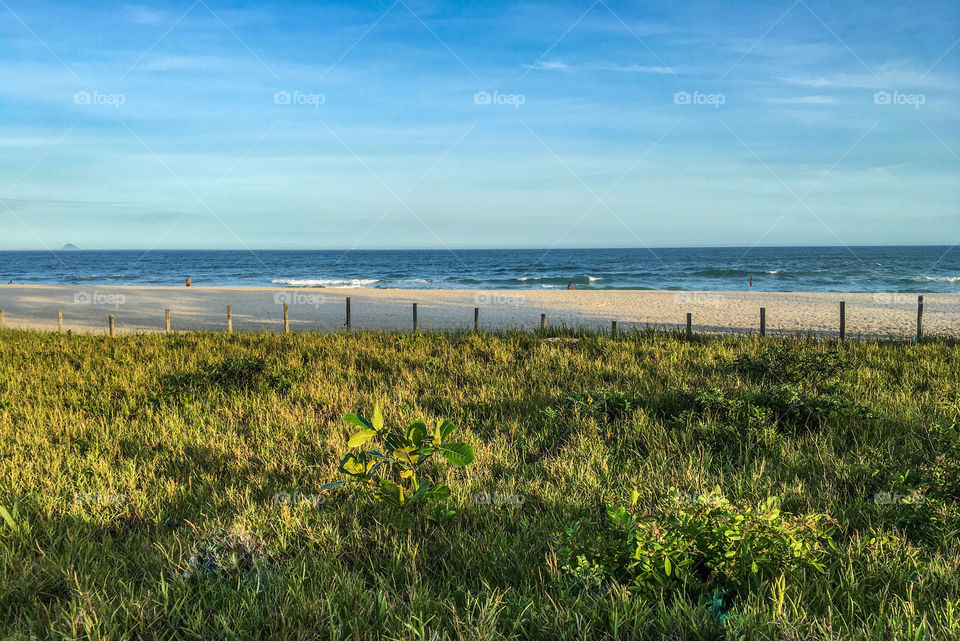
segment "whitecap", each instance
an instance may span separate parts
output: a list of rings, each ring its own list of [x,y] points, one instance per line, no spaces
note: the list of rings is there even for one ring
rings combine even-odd
[[[275,284],[285,285],[289,287],[327,287],[358,288],[365,287],[379,282],[379,279],[273,279],[271,282]]]
[[[935,282],[956,283],[960,283],[960,276],[953,277],[945,276],[942,277],[926,276],[916,277],[908,279],[911,282],[921,283],[924,282]]]

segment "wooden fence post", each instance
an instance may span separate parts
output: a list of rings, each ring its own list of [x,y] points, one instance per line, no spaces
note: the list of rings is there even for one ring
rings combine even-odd
[[[231,334],[233,330],[232,313],[232,306],[226,306],[227,316],[227,332]]]
[[[546,324],[546,314],[542,312],[540,320],[540,328],[541,330],[545,330]]]
[[[692,313],[687,312],[686,317],[686,334],[688,338],[692,336]]]
[[[165,309],[165,330],[168,334],[171,330],[171,313],[169,309]]]
[[[839,327],[840,340],[845,340],[845,332],[846,328],[845,315],[845,302],[841,300],[840,305],[840,329]]]
[[[284,333],[289,333],[289,312],[288,303],[284,301],[283,306],[283,313],[284,329]]]
[[[611,324],[610,338],[615,338],[617,334],[617,321],[612,319]]]
[[[474,307],[474,329],[476,332],[479,328],[479,308]]]
[[[917,327],[917,331],[916,335],[918,340],[923,337],[923,316],[924,298],[921,294],[918,298]]]
[[[766,312],[765,308],[761,307],[760,310],[760,336],[764,338],[766,331]]]
[[[62,309],[58,309],[58,330],[59,332],[63,332],[63,314]]]
[[[114,336],[114,316],[109,314],[108,318],[109,334],[110,338]]]
[[[413,326],[413,330],[415,333],[418,329],[418,324],[417,303],[413,303],[412,312]]]
[[[351,328],[351,297],[346,297],[346,317],[345,326],[349,331]]]

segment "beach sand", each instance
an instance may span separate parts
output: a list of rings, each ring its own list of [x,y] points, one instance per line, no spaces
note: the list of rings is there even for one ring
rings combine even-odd
[[[548,326],[586,327],[608,329],[613,319],[622,331],[650,326],[668,329],[684,328],[687,312],[692,313],[694,331],[717,333],[758,331],[760,307],[766,307],[767,330],[769,334],[807,332],[836,337],[838,331],[840,301],[846,301],[846,336],[912,338],[916,332],[917,295],[909,294],[742,292],[688,292],[621,290],[508,290],[290,289],[223,287],[99,287],[27,285],[0,285],[0,304],[7,328],[57,329],[57,309],[63,310],[64,329],[87,333],[106,333],[110,313],[115,317],[116,333],[163,331],[165,309],[170,309],[173,331],[200,329],[219,331],[226,329],[226,306],[232,306],[234,331],[283,331],[283,301],[288,302],[291,331],[340,331],[345,325],[345,298],[350,296],[353,329],[412,329],[412,303],[417,302],[419,329],[472,329],[475,307],[479,308],[480,329],[539,328],[541,312],[546,314]],[[960,294],[929,294],[925,296],[924,332],[928,335],[960,335]]]

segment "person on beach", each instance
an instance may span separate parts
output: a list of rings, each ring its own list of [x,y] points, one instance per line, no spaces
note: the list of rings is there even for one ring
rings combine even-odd
[[[572,281],[570,281],[567,286],[567,290],[573,290],[574,288]]]
[[[185,285],[186,287],[190,287],[192,283],[192,281],[189,276],[186,278]]]
[[[13,280],[10,280],[8,283],[8,285],[12,285],[14,284]]]

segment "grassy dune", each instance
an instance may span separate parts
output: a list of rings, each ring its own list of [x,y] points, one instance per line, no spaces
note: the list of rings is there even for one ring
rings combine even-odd
[[[452,334],[139,335],[114,339],[0,330],[0,507],[0,634],[42,638],[675,639],[948,639],[960,633],[960,344],[946,340],[915,344],[678,336],[647,334],[547,342],[539,334]],[[360,484],[320,493],[321,485],[343,477],[337,466],[355,428],[342,420],[347,412],[369,413],[379,402],[389,425],[448,418],[477,453],[474,464],[457,469],[437,462],[435,473],[451,487],[452,520],[436,526],[418,512],[413,529],[399,532],[387,524],[392,512]],[[738,589],[704,560],[707,551],[687,547],[673,558],[691,564],[666,570],[656,550],[651,572],[639,579],[628,555],[601,554],[591,542],[618,540],[606,506],[669,539],[668,512],[694,527],[713,527],[707,506],[718,487],[737,519],[777,496],[780,510],[766,524],[775,533],[807,518],[820,518],[823,529],[794,563],[774,559],[727,575],[744,580]],[[761,542],[732,541],[724,526],[717,534],[740,552]]]

